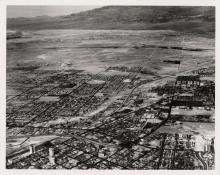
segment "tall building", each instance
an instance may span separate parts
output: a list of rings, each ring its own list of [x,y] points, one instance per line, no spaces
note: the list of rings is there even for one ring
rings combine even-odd
[[[55,148],[51,147],[49,149],[49,161],[53,166],[55,163],[55,158],[54,153],[54,149]]]
[[[34,154],[36,150],[35,147],[36,146],[32,144],[29,146],[29,150],[30,154]]]

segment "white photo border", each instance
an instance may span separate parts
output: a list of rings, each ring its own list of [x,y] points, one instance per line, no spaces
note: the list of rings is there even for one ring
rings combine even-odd
[[[33,175],[48,175],[53,173],[55,175],[60,174],[64,175],[69,174],[83,175],[88,174],[101,175],[105,174],[106,175],[110,174],[115,175],[126,175],[130,174],[135,175],[177,175],[220,175],[220,132],[220,121],[219,117],[220,113],[220,108],[218,108],[220,101],[220,62],[218,58],[220,58],[220,38],[220,34],[217,32],[220,31],[219,19],[220,15],[220,8],[218,0],[186,0],[182,1],[178,0],[89,0],[85,1],[79,0],[0,0],[0,98],[0,153],[1,157],[0,162],[0,174],[3,175],[7,174],[26,175],[30,174]],[[216,29],[215,40],[216,44],[215,47],[216,55],[215,59],[216,73],[216,96],[215,133],[215,170],[148,170],[7,170],[5,157],[6,157],[6,103],[6,17],[6,13],[7,5],[62,5],[85,6],[94,6],[117,5],[126,5],[167,6],[215,6],[216,16]]]

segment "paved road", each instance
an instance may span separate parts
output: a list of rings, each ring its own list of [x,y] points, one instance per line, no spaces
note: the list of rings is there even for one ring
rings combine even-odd
[[[208,169],[208,167],[205,161],[202,159],[200,154],[202,153],[196,152],[195,153],[196,157],[201,161],[203,165],[203,169],[206,170]]]

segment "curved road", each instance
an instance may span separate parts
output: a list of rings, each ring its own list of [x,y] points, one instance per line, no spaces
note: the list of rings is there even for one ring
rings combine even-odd
[[[206,170],[208,169],[208,167],[206,163],[201,157],[200,154],[202,153],[196,152],[195,153],[196,157],[200,160],[200,163],[201,161],[203,165],[203,169]]]

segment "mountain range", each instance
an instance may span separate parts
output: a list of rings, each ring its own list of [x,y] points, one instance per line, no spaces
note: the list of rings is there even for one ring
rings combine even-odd
[[[106,29],[113,30],[111,29],[120,30],[173,30],[175,31],[202,34],[213,37],[215,33],[215,7],[209,6],[103,6],[105,7],[97,8],[92,10],[81,12],[76,14],[72,14],[61,16],[52,17],[48,16],[40,16],[29,18],[24,17],[14,18],[7,18],[7,29],[14,30],[32,30],[55,29],[92,29],[97,30]]]

